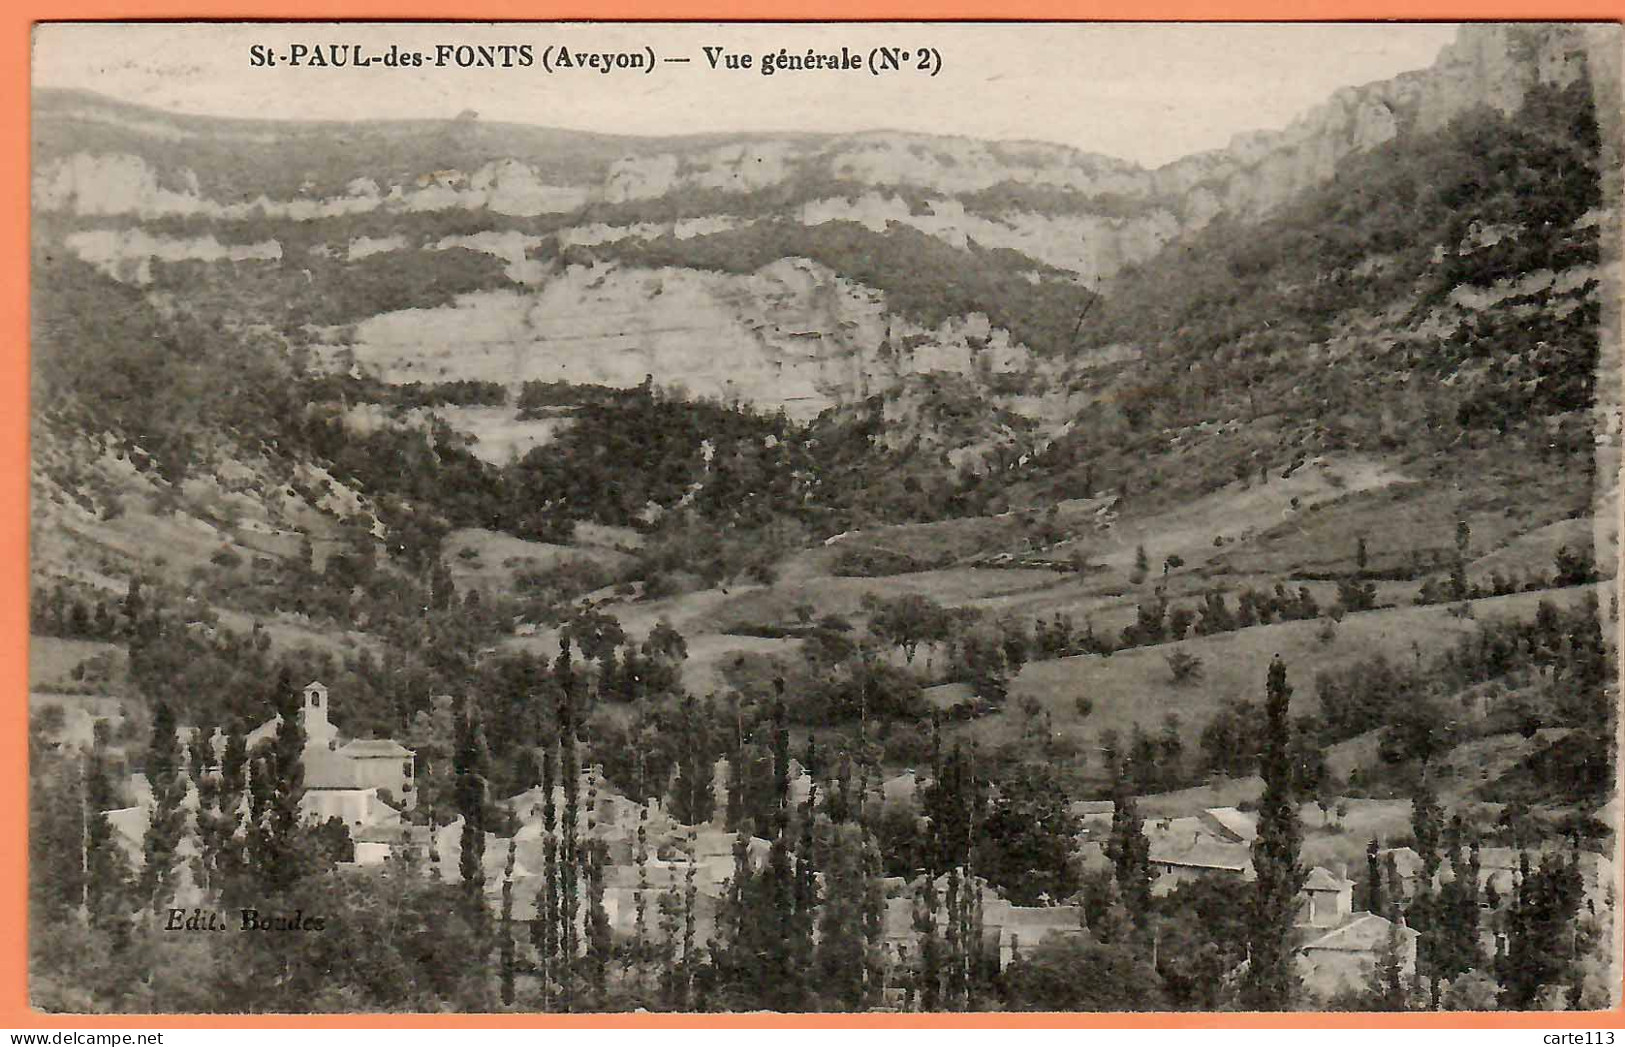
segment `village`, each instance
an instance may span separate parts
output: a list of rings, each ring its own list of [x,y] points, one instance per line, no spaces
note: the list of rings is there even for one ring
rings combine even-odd
[[[351,857],[340,865],[380,874],[405,862],[420,875],[453,884],[461,882],[462,815],[441,824],[416,819],[415,754],[395,740],[346,737],[330,717],[334,707],[327,687],[315,680],[300,690],[304,780],[299,809],[308,825],[339,821],[352,843]],[[657,901],[693,891],[693,940],[711,941],[742,850],[753,869],[768,863],[772,841],[726,832],[716,819],[699,825],[680,825],[659,801],[641,805],[611,788],[598,767],[587,767],[577,783],[585,839],[599,843],[606,858],[600,904],[614,938],[628,940]],[[1386,963],[1408,981],[1416,977],[1418,933],[1398,915],[1363,910],[1346,862],[1307,868],[1292,932],[1294,963],[1307,991],[1319,1001],[1362,989]],[[1152,895],[1167,896],[1181,885],[1206,880],[1230,884],[1251,884],[1258,815],[1229,805],[1145,820]],[[564,809],[565,787],[556,783],[550,798],[540,786],[495,802],[515,827],[510,837],[485,832],[482,867],[485,901],[494,914],[508,895],[507,918],[523,955],[535,962],[531,930],[542,896],[539,872],[562,835],[544,824],[544,808]],[[979,880],[970,910],[981,928],[975,961],[991,974],[1003,970],[1047,939],[1089,937],[1087,915],[1077,899],[1044,899],[1041,905],[1015,905]],[[906,971],[920,952],[923,931],[919,877],[883,877],[883,952],[890,972]],[[1484,847],[1473,852],[1483,910],[1480,947],[1490,957],[1506,953],[1505,931],[1495,915],[1500,902],[1516,896],[1521,852],[1507,847]],[[1447,857],[1425,883],[1421,856],[1407,845],[1370,852],[1393,898],[1407,900],[1421,888],[1436,892],[1458,874]],[[1070,806],[1081,827],[1073,854],[1080,867],[1109,870],[1113,801],[1074,801]],[[104,813],[133,867],[139,869],[153,801],[144,775],[134,774],[128,784],[137,804]],[[1616,905],[1613,865],[1600,853],[1579,853],[1585,908],[1594,917]],[[920,776],[911,770],[875,782],[864,804],[919,813]],[[189,861],[181,864],[171,913],[206,909],[218,902],[192,878]],[[789,768],[789,799],[804,806],[816,788],[812,776],[793,758]],[[250,747],[268,745],[281,721],[274,717],[247,735]],[[727,761],[714,766],[715,811],[723,810]],[[183,859],[197,855],[196,841],[188,836],[176,850]],[[184,808],[197,810],[196,784],[189,783]],[[946,934],[946,911],[924,918]],[[226,741],[217,732],[211,748],[221,754]],[[948,890],[946,873],[934,885],[939,896]],[[588,913],[578,913],[578,933],[585,934]],[[181,726],[177,740],[190,743],[192,730]],[[892,990],[886,998],[899,1005],[903,995]]]

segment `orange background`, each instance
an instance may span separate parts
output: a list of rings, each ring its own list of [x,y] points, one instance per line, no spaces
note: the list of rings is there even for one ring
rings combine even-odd
[[[1625,0],[1570,0],[1542,4],[1524,0],[1117,0],[819,0],[815,5],[787,0],[580,0],[534,4],[511,0],[458,0],[456,5],[420,0],[259,0],[192,0],[188,3],[103,0],[0,0],[0,160],[0,199],[10,203],[0,211],[0,369],[0,476],[11,477],[0,490],[0,692],[16,696],[0,708],[0,849],[0,1028],[121,1028],[652,1028],[987,1028],[1479,1028],[1586,1029],[1625,1027],[1625,1012],[1533,1013],[1043,1015],[997,1014],[899,1015],[358,1015],[221,1017],[201,1016],[62,1016],[32,1012],[27,1003],[27,832],[28,374],[29,33],[34,22],[51,20],[346,19],[377,20],[972,20],[1251,21],[1374,20],[1455,21],[1511,19],[1625,21]]]

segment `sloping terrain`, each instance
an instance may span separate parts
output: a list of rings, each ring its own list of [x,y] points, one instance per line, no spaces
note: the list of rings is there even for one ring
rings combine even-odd
[[[478,692],[503,715],[532,715],[491,695],[535,682],[523,658],[551,659],[582,617],[613,639],[628,706],[649,678],[643,645],[664,621],[686,638],[689,687],[727,699],[735,667],[866,691],[906,678],[954,707],[977,688],[964,653],[994,631],[1055,623],[1123,649],[1105,657],[1062,644],[1010,675],[1009,707],[953,729],[999,742],[1022,740],[1029,697],[1078,748],[1176,710],[1193,739],[1215,708],[1258,689],[1261,661],[1281,652],[1305,680],[1381,649],[1442,648],[1475,628],[1450,606],[1537,605],[1541,593],[1609,576],[1618,548],[1608,509],[1618,464],[1615,328],[1618,114],[1592,100],[1619,72],[1594,33],[1563,27],[1470,26],[1432,68],[1341,92],[1288,128],[1154,170],[1064,147],[884,133],[627,139],[466,120],[333,124],[185,118],[83,94],[42,92],[35,102],[35,624],[55,640],[142,648],[140,586],[189,638],[174,651],[131,650],[131,689],[197,663],[195,702],[243,711],[257,693],[215,703],[208,688],[263,676],[262,660],[297,648],[356,693],[364,723],[411,724],[430,694]],[[1129,644],[1147,610],[1187,611],[1247,592],[1282,595],[1298,616],[1165,643]],[[962,634],[925,640],[917,662],[879,636],[877,602],[910,597],[953,611]],[[1203,659],[1202,682],[1173,687],[1167,656],[1180,649]],[[1348,586],[1370,584],[1370,603],[1321,634]],[[900,735],[923,732],[908,686],[899,685]]]

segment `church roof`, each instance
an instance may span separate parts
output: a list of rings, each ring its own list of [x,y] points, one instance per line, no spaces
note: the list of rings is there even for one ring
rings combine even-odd
[[[339,747],[338,753],[358,758],[383,757],[411,757],[414,752],[391,739],[354,739]]]
[[[313,747],[306,750],[304,756],[304,784],[307,789],[350,789],[367,788],[356,772],[354,762],[349,756],[322,748]]]
[[[398,844],[407,841],[409,834],[407,828],[399,823],[375,822],[352,831],[352,840],[357,843],[367,842],[372,843]]]

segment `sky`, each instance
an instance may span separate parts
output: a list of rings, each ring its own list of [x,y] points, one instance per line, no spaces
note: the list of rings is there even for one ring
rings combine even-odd
[[[831,24],[814,25],[574,24],[280,24],[45,25],[35,32],[33,66],[35,86],[91,89],[121,100],[186,113],[248,117],[326,119],[452,117],[471,109],[482,118],[630,135],[724,132],[844,132],[886,129],[993,139],[1056,142],[1154,167],[1188,154],[1224,147],[1237,132],[1279,129],[1341,87],[1377,81],[1432,64],[1458,27],[1438,24],[1247,25]],[[284,56],[294,44],[354,44],[377,56],[397,46],[432,53],[435,45],[531,44],[538,63],[528,69],[253,67],[250,50],[257,44]],[[942,63],[940,75],[815,71],[760,75],[763,52],[849,49],[866,55],[875,45],[935,49]],[[542,70],[539,56],[548,45],[592,52],[653,50],[657,57],[688,57],[687,64],[657,62],[653,73]],[[708,46],[751,54],[757,69],[711,69],[703,49]]]

